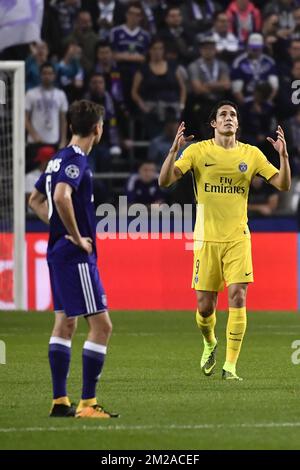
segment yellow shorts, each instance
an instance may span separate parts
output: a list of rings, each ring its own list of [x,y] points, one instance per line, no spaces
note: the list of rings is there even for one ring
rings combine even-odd
[[[242,240],[224,243],[212,242],[205,242],[194,241],[194,265],[193,272],[192,287],[196,290],[214,291],[218,292],[224,290],[224,282],[228,285],[236,283],[251,283],[254,281],[251,251],[251,239],[244,239]]]

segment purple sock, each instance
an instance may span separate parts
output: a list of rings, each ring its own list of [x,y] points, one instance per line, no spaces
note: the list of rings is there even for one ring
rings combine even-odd
[[[83,372],[83,378],[82,399],[90,399],[96,397],[96,386],[101,374],[105,359],[107,347],[103,345],[97,344],[89,341],[85,341],[82,354]]]
[[[66,384],[68,375],[71,356],[71,340],[67,340],[62,338],[56,337],[51,337],[49,344],[49,352],[48,354],[52,377],[53,391],[53,398],[55,399],[61,397],[67,396]]]

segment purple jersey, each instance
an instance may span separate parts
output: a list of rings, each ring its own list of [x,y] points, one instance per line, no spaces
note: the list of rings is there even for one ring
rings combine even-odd
[[[65,148],[57,152],[49,162],[45,171],[40,177],[35,186],[38,191],[46,195],[48,200],[50,229],[50,233],[48,245],[47,256],[48,261],[58,263],[73,262],[71,263],[88,262],[96,262],[97,255],[96,250],[96,227],[95,210],[93,202],[93,197],[92,174],[87,162],[87,157],[79,147],[73,145]],[[93,241],[93,251],[90,256],[83,250],[75,245],[65,238],[67,231],[57,212],[53,199],[55,188],[58,182],[63,182],[68,184],[73,188],[72,199],[74,210],[76,220],[80,234],[84,237],[90,237]]]
[[[126,25],[122,25],[113,28],[111,32],[111,41],[114,51],[119,52],[126,52],[133,53],[146,54],[149,46],[150,40],[150,36],[148,32],[137,26],[134,30],[129,30]]]
[[[263,54],[256,60],[251,60],[247,53],[243,53],[234,60],[233,64],[231,77],[232,81],[243,81],[243,93],[247,96],[252,96],[255,90],[255,86],[259,83],[266,82],[270,82],[270,77],[277,77],[277,71],[275,61],[270,56]]]

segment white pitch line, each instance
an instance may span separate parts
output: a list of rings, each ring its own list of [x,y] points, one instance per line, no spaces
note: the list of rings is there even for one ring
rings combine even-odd
[[[174,424],[168,425],[128,425],[90,426],[84,425],[80,427],[75,427],[71,426],[67,427],[56,427],[54,426],[46,427],[5,428],[0,428],[0,433],[49,432],[53,432],[96,431],[146,431],[159,430],[163,431],[176,430],[186,430],[209,429],[225,429],[229,428],[233,429],[246,428],[284,428],[291,427],[289,428],[300,427],[300,422],[283,422],[281,423],[271,422],[269,423],[248,423],[232,424],[228,425],[220,423],[221,424],[212,424],[178,425]]]

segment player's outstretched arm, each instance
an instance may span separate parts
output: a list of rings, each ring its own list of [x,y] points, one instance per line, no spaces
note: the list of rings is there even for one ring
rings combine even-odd
[[[289,159],[286,142],[283,129],[279,125],[276,132],[277,134],[277,140],[275,141],[270,137],[266,138],[273,146],[275,150],[279,153],[280,159],[280,166],[279,173],[275,174],[268,182],[281,191],[289,191],[291,186],[291,172],[289,163]]]
[[[28,203],[29,206],[35,213],[44,223],[49,224],[48,215],[48,205],[46,196],[42,193],[40,193],[35,187],[34,189],[30,196]]]
[[[185,123],[181,122],[179,126],[178,130],[171,148],[162,166],[159,177],[158,182],[161,187],[168,187],[179,179],[184,175],[181,170],[174,165],[177,153],[187,142],[193,140],[194,136],[184,137]]]
[[[68,233],[65,237],[70,241],[81,248],[89,254],[93,253],[92,252],[92,240],[88,237],[82,237],[79,231],[77,223],[75,216],[73,204],[72,199],[72,193],[73,189],[70,185],[66,183],[61,182],[56,185],[53,198],[54,203],[60,218],[64,225]]]

